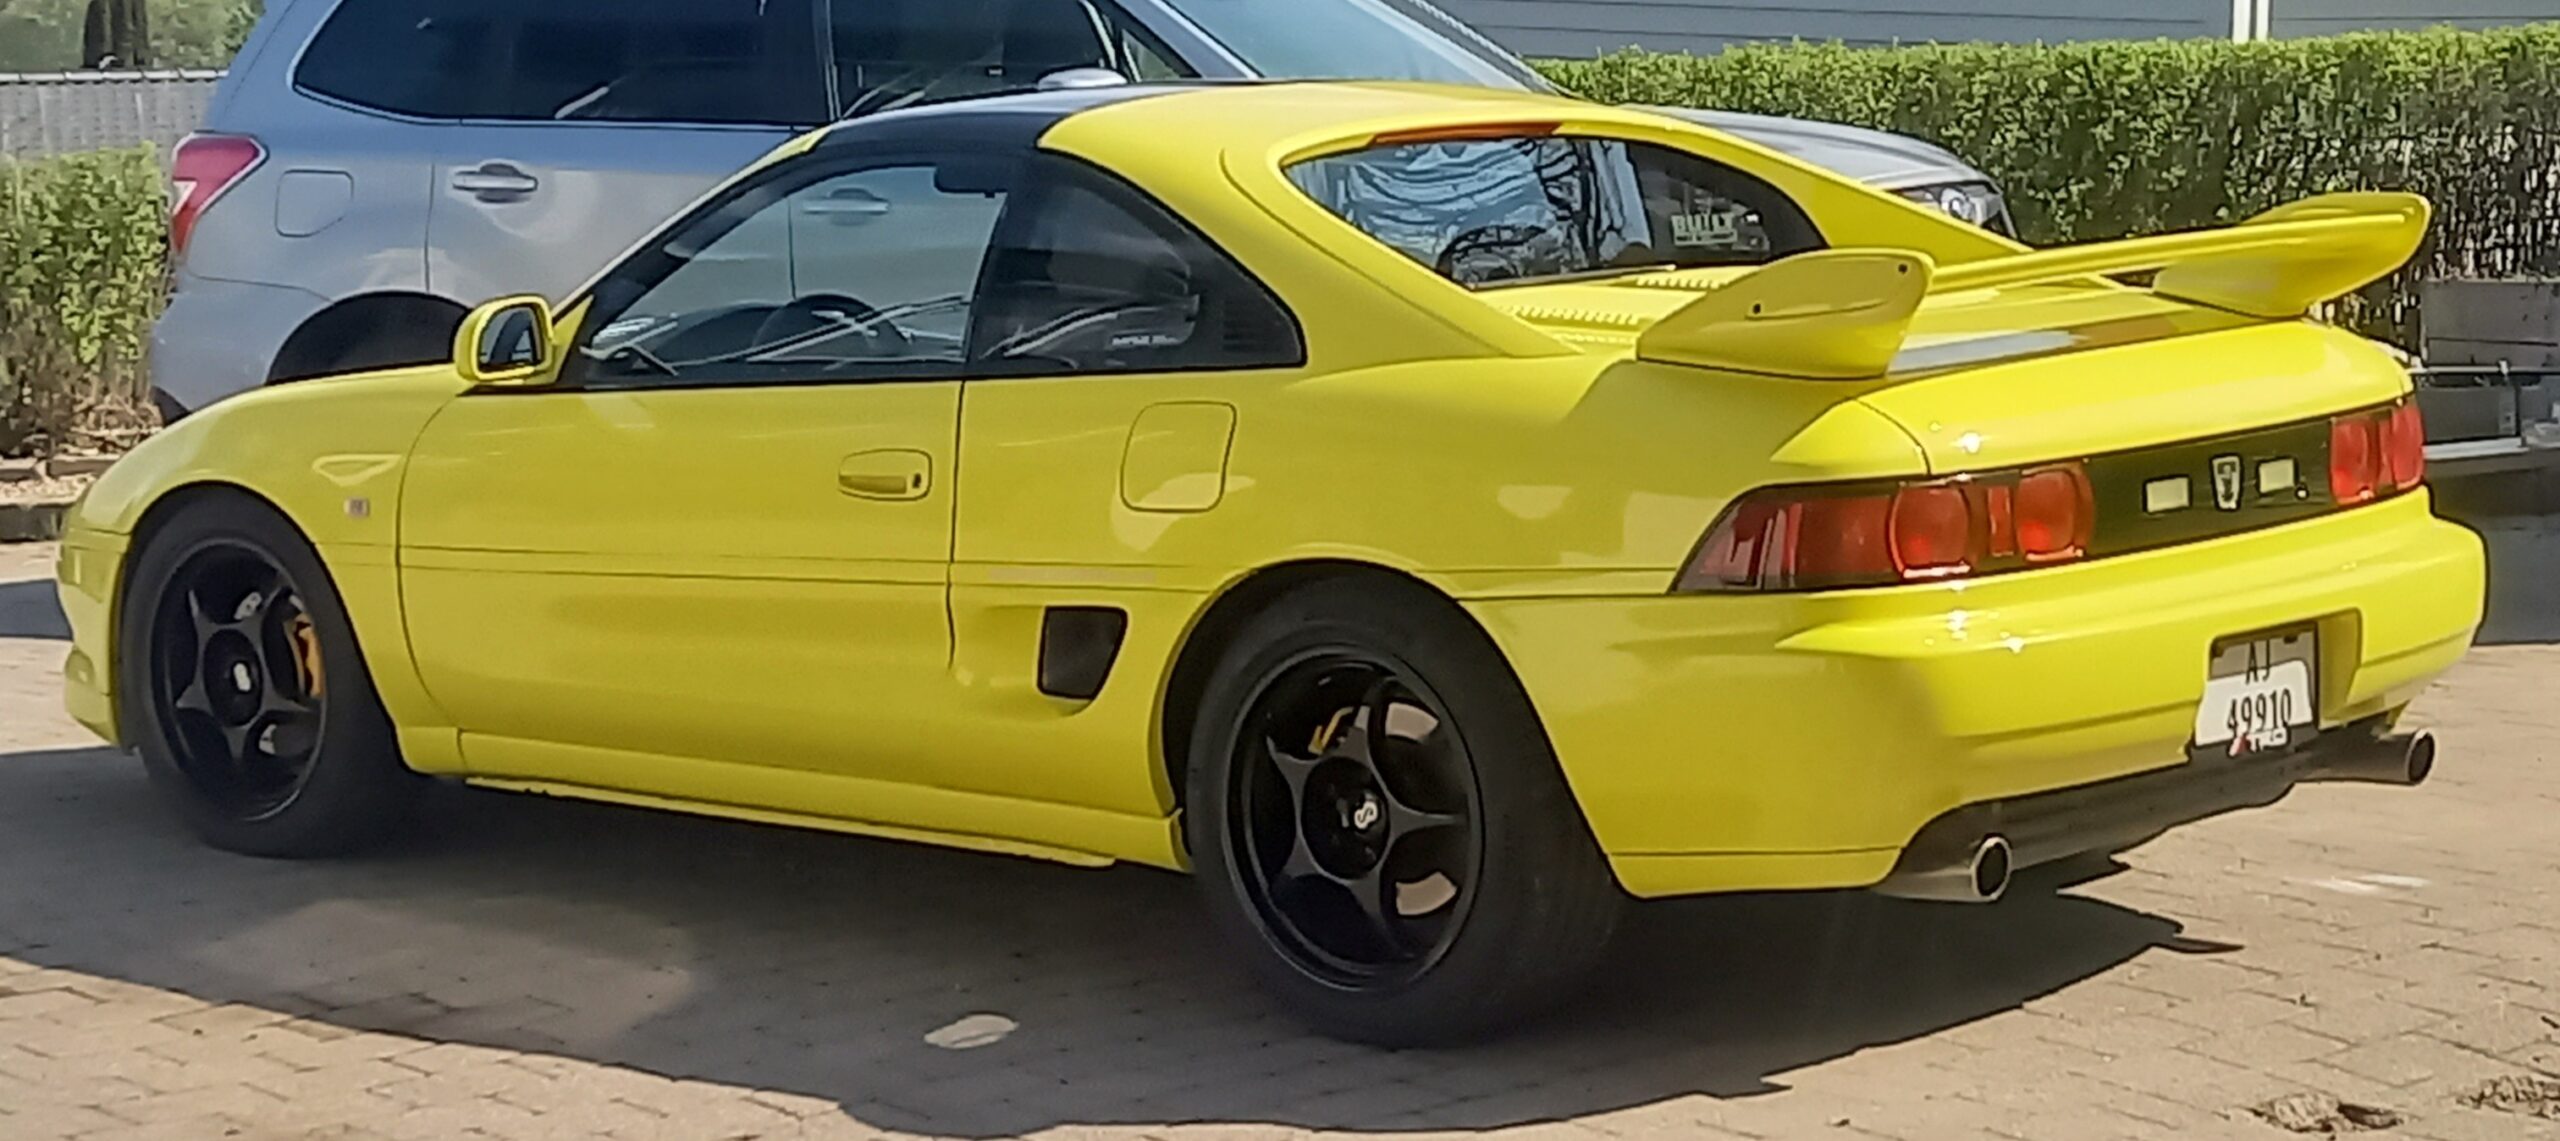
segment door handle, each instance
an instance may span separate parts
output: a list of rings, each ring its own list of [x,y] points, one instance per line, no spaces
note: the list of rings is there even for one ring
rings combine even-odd
[[[449,181],[452,188],[471,195],[480,201],[488,203],[502,203],[519,201],[538,191],[541,185],[539,179],[512,164],[501,161],[489,161],[477,168],[454,172]]]
[[[802,203],[800,209],[805,214],[826,219],[838,225],[859,225],[885,217],[892,211],[892,205],[887,199],[857,187],[848,187]]]
[[[926,452],[906,449],[885,449],[856,454],[845,459],[838,473],[838,488],[845,494],[859,498],[889,501],[913,501],[925,498],[930,493],[932,460]]]

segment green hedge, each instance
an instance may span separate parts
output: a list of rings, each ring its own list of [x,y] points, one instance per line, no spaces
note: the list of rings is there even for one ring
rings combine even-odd
[[[17,162],[0,159],[0,455],[60,447],[78,430],[132,423],[148,405],[144,354],[149,328],[165,293],[165,196],[159,164],[150,149],[135,149]]]
[[[2002,179],[2026,237],[2041,244],[2222,224],[2304,195],[2338,189],[2411,189],[2438,204],[2437,227],[2417,266],[2340,315],[2367,333],[2415,345],[2415,276],[2560,276],[2560,23],[2484,32],[2383,33],[2241,45],[2202,41],[2022,46],[1980,45],[1855,49],[1834,45],[1750,46],[1707,57],[1628,54],[1542,65],[1564,86],[1605,102],[1713,107],[1853,122],[1936,140]],[[164,192],[154,156],[140,149],[0,165],[0,453],[59,444],[79,426],[127,418],[146,402],[142,350],[164,292]]]
[[[2376,33],[2247,44],[2200,41],[2109,42],[2052,46],[1969,45],[1858,49],[1836,45],[1748,46],[1711,56],[1625,54],[1543,65],[1554,80],[1584,95],[1608,102],[1707,107],[1825,119],[1906,133],[1939,142],[2002,180],[2024,235],[2034,244],[2091,240],[2230,222],[2304,195],[2343,189],[2406,189],[2426,194],[2438,207],[2434,238],[2410,274],[2377,288],[2343,316],[2368,333],[2414,346],[2415,275],[2560,276],[2560,23],[2479,32]]]

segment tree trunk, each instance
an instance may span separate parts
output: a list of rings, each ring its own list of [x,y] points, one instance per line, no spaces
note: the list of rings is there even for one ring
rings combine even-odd
[[[82,60],[85,67],[133,69],[151,65],[147,0],[89,0],[84,25]]]

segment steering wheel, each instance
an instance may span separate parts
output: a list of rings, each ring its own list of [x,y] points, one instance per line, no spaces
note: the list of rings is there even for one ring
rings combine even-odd
[[[860,333],[872,348],[872,355],[885,357],[904,356],[912,346],[911,336],[867,302],[843,294],[819,293],[800,297],[773,310],[757,327],[748,352],[763,352],[844,324],[836,315],[861,323]]]
[[[1495,223],[1475,227],[1460,233],[1445,244],[1435,261],[1435,268],[1442,276],[1462,281],[1459,267],[1463,258],[1509,248],[1516,256],[1527,244],[1550,231],[1542,227],[1509,223]]]

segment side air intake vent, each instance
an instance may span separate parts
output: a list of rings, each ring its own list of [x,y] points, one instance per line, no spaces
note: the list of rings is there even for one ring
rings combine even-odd
[[[1128,616],[1121,610],[1106,608],[1051,608],[1044,617],[1040,650],[1038,686],[1043,695],[1078,701],[1090,701],[1100,693],[1114,665],[1126,633]]]

